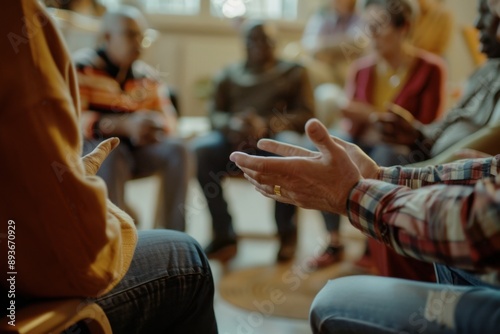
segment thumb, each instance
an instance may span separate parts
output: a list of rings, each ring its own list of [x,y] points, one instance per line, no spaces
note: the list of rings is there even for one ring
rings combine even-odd
[[[115,138],[110,138],[102,142],[90,153],[86,155],[82,158],[86,174],[87,175],[95,175],[103,162],[111,152],[114,149],[119,145],[120,141],[118,138],[114,137]]]
[[[408,123],[411,124],[414,122],[414,118],[412,114],[409,111],[398,105],[393,103],[389,103],[391,104],[388,104],[388,108],[389,112],[395,115],[404,120]]]
[[[322,154],[327,156],[332,157],[339,147],[333,140],[328,132],[327,128],[317,119],[310,119],[306,124],[305,128],[307,135],[309,138]]]

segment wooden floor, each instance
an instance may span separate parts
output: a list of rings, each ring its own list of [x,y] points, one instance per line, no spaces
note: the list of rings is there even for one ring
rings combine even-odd
[[[273,218],[273,202],[257,193],[245,179],[228,179],[224,185],[225,192],[234,220],[237,233],[247,235],[261,235],[265,238],[249,238],[240,243],[237,257],[229,264],[228,268],[224,268],[217,262],[211,262],[216,286],[226,270],[235,270],[255,266],[270,265],[274,263],[278,245],[277,240],[271,237],[275,234],[275,226]],[[312,333],[307,320],[299,320],[269,316],[261,317],[252,312],[237,308],[226,302],[216,292],[215,301],[215,308],[220,334],[265,334],[269,333],[286,334],[299,334]],[[187,224],[187,232],[204,246],[210,241],[210,218],[202,193],[197,183],[194,179],[190,186],[188,197]],[[140,220],[140,228],[151,228],[155,203],[156,183],[154,177],[129,182],[127,186],[127,201],[137,210]],[[325,243],[326,235],[321,216],[317,211],[299,210],[299,235],[298,258],[309,256],[317,249]],[[344,223],[341,228],[351,234],[358,233]]]

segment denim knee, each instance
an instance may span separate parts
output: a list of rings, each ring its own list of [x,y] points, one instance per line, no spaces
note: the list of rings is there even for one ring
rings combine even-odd
[[[185,267],[199,267],[202,273],[211,275],[211,271],[209,263],[205,253],[203,249],[199,243],[192,237],[184,232],[174,231],[168,230],[170,236],[169,241],[172,245],[170,252],[175,252],[179,250],[188,258],[184,258],[184,263],[179,263]]]
[[[313,333],[336,333],[335,328],[335,321],[342,314],[341,307],[346,304],[347,300],[344,300],[345,293],[338,293],[347,291],[356,287],[355,282],[353,286],[352,279],[355,277],[345,277],[329,281],[316,296],[312,304],[310,314],[310,323]],[[328,328],[324,327],[327,322],[328,324]]]

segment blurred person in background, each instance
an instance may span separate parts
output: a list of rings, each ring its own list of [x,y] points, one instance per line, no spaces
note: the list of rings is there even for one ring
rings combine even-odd
[[[299,64],[278,59],[274,54],[275,41],[271,27],[263,22],[249,21],[243,27],[243,36],[246,52],[246,59],[242,62],[228,66],[215,78],[215,91],[209,115],[213,131],[207,135],[196,139],[192,146],[197,158],[198,168],[198,180],[206,198],[212,219],[213,239],[205,249],[206,254],[211,258],[227,261],[237,253],[237,237],[221,184],[223,177],[241,174],[238,170],[228,159],[231,152],[241,150],[254,154],[265,154],[256,148],[256,141],[262,138],[278,138],[283,131],[303,132],[303,127],[308,119],[313,116],[314,104],[312,91],[307,71]],[[280,243],[276,261],[288,261],[294,257],[297,242],[296,207],[276,202],[275,217]]]
[[[109,198],[119,207],[128,208],[125,199],[125,183],[130,179],[153,175],[159,175],[160,183],[155,226],[183,231],[185,230],[185,201],[188,183],[191,172],[191,157],[187,148],[180,138],[176,138],[177,114],[169,99],[167,89],[156,70],[139,60],[142,50],[142,42],[146,28],[146,20],[138,10],[132,7],[123,6],[106,13],[103,17],[97,49],[81,49],[73,55],[78,74],[82,112],[82,127],[85,138],[84,152],[89,152],[102,140],[114,136],[122,138],[122,145],[112,152],[97,174],[107,182]]]
[[[415,23],[415,28],[412,33],[411,38],[411,44],[416,47],[422,49],[440,56],[444,56],[450,44],[454,26],[454,19],[453,12],[440,0],[418,0],[419,8],[419,13]]]
[[[417,13],[416,9],[409,0],[365,0],[363,4],[363,24],[368,32],[373,51],[367,56],[354,62],[351,69],[352,74],[348,80],[346,90],[349,101],[342,110],[345,128],[349,135],[340,135],[359,145],[380,164],[385,166],[393,164],[386,155],[386,151],[392,152],[382,141],[372,120],[377,115],[387,112],[388,106],[392,104],[408,109],[413,117],[424,124],[434,121],[443,110],[445,98],[444,88],[446,80],[445,65],[440,58],[423,50],[418,49],[410,45],[410,38]],[[339,230],[340,216],[324,213],[325,223],[330,235],[330,244],[321,255],[309,261],[309,267],[321,268],[340,261],[343,250]],[[426,280],[433,280],[432,267],[414,260],[409,260],[408,271],[402,270],[392,274],[414,278],[419,276]]]
[[[285,53],[291,53],[291,50],[300,50],[298,54],[300,60],[307,68],[310,74],[314,92],[317,117],[330,126],[334,126],[340,118],[340,106],[345,96],[343,89],[351,62],[361,55],[363,51],[354,54],[348,51],[354,49],[362,31],[360,15],[356,12],[356,0],[326,0],[322,5],[309,19],[303,33],[300,45],[293,43],[285,48]]]

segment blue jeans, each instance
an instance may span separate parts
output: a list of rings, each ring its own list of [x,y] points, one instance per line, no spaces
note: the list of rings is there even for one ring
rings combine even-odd
[[[449,284],[450,277],[461,276],[461,271],[451,271],[446,267],[439,267],[436,272],[439,279],[443,284],[426,283],[390,278],[371,276],[356,276],[340,278],[329,282],[316,297],[311,307],[310,320],[313,333],[368,333],[373,334],[386,333],[403,334],[412,333],[476,334],[497,333],[500,326],[500,290],[483,284],[458,286]]]
[[[236,236],[232,223],[232,218],[228,210],[228,206],[223,194],[223,190],[221,183],[225,177],[238,175],[242,173],[237,166],[229,160],[229,156],[233,152],[233,148],[225,137],[221,132],[215,131],[202,137],[196,138],[192,144],[192,148],[196,155],[198,165],[197,174],[198,180],[206,198],[212,219],[214,239],[234,239]],[[276,202],[275,211],[275,218],[277,226],[278,234],[283,235],[293,232],[296,228],[294,220],[296,211],[296,207],[292,205]],[[247,153],[259,155],[269,155],[269,153],[255,149],[250,149]]]
[[[106,313],[111,325],[114,334],[123,333],[129,334],[138,333],[217,333],[217,327],[213,307],[214,285],[210,267],[202,249],[196,241],[187,235],[179,232],[166,230],[139,231],[138,244],[130,268],[122,280],[110,292],[96,300]]]

